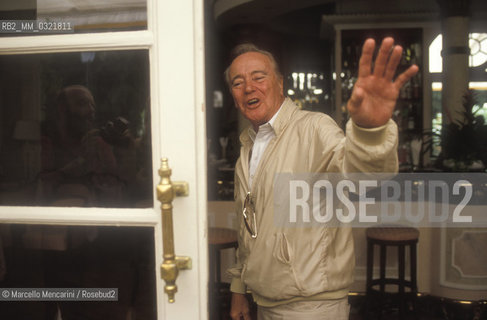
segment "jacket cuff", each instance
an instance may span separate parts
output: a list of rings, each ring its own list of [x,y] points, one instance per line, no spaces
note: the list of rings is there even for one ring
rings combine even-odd
[[[359,127],[351,119],[347,125],[347,130],[351,130],[356,140],[361,143],[368,145],[378,145],[384,143],[386,139],[387,127],[394,124],[393,120],[389,120],[385,125],[379,127],[373,128],[367,128]]]
[[[231,292],[236,293],[245,294],[246,292],[246,285],[238,278],[232,278],[230,289]]]

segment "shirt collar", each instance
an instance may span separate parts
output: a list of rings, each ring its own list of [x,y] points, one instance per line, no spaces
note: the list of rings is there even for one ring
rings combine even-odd
[[[285,99],[279,110],[279,114],[276,113],[275,120],[272,125],[273,130],[278,137],[293,118],[294,113],[298,111],[298,107],[293,103],[291,99],[285,97]],[[250,136],[251,131],[255,134],[254,130],[250,130],[247,128],[242,131],[239,137],[240,142],[243,146],[248,144],[253,143],[253,141]]]
[[[271,130],[275,132],[274,125],[275,122],[280,111],[281,111],[282,107],[283,104],[282,103],[278,110],[269,121],[259,126],[259,131],[264,130],[264,131],[268,131]],[[255,140],[257,134],[251,125],[248,130],[249,136],[253,142]]]

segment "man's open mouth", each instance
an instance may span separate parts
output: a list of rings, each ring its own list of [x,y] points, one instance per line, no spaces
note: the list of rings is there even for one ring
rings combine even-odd
[[[249,100],[248,99],[247,104],[251,106],[256,104],[260,101],[258,100],[260,99],[254,98]]]

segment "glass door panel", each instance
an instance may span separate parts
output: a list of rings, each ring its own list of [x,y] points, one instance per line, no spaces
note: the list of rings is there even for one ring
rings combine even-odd
[[[0,286],[2,293],[0,300],[0,319],[55,319],[59,320],[80,319],[86,320],[97,319],[131,320],[138,319],[156,319],[156,298],[154,258],[154,229],[148,227],[61,226],[0,224]],[[118,290],[118,301],[111,301],[106,298],[100,298],[93,301],[70,301],[66,298],[49,301],[27,301],[27,299],[15,299],[15,288],[36,288],[34,292],[42,298],[46,297],[41,289],[54,288],[112,288]]]
[[[148,50],[131,50],[127,51],[106,51],[4,56],[0,56],[0,153],[0,205],[19,206],[119,207],[128,208],[152,207],[153,194],[149,92],[149,73]]]

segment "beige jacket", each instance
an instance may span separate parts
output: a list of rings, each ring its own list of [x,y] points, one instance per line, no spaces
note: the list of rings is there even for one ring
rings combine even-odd
[[[347,125],[347,137],[331,118],[324,114],[299,110],[290,99],[286,98],[273,126],[276,136],[269,144],[260,161],[254,177],[251,192],[255,206],[258,234],[257,238],[253,239],[245,227],[242,212],[243,203],[248,190],[249,158],[253,143],[247,129],[239,136],[242,144],[240,157],[236,164],[235,183],[235,199],[237,217],[239,224],[239,248],[237,254],[237,265],[228,271],[232,276],[231,292],[244,293],[249,289],[259,305],[270,306],[297,300],[310,299],[331,299],[344,297],[353,281],[354,265],[355,261],[351,228],[328,228],[324,227],[294,228],[286,228],[275,226],[274,217],[273,186],[275,174],[280,173],[353,172],[397,172],[397,127],[392,120],[384,127],[373,129],[361,129],[349,121]]]

